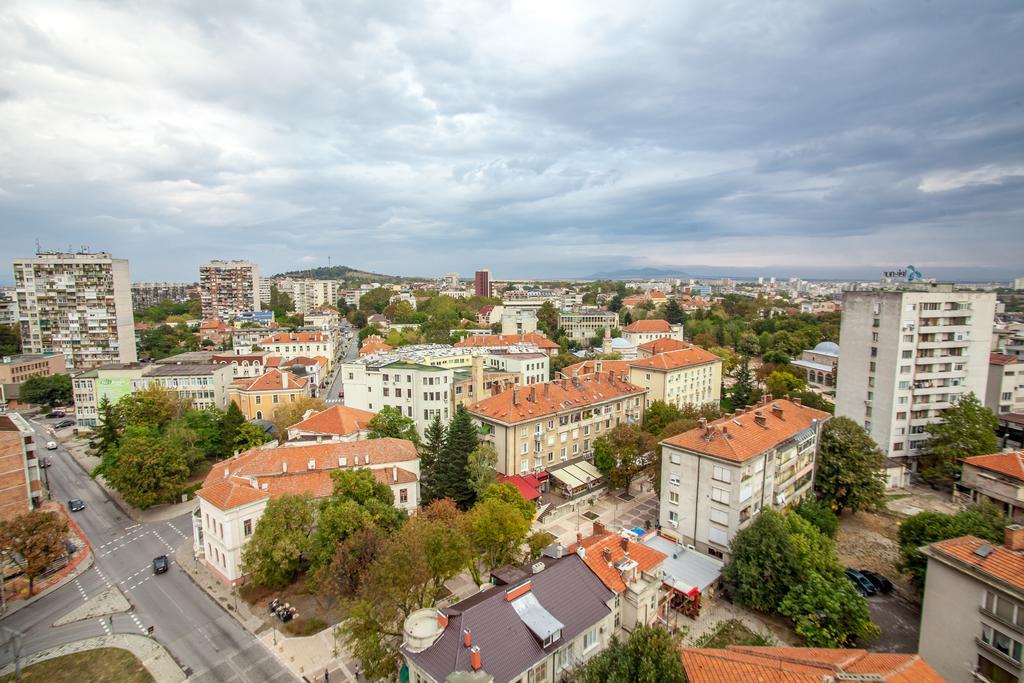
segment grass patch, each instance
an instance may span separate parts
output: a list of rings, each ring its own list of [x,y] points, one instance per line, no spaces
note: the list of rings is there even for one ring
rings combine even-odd
[[[774,638],[753,631],[737,619],[732,619],[720,623],[717,629],[708,633],[697,641],[693,646],[700,648],[724,648],[731,645],[742,646],[774,646],[776,643]]]
[[[21,681],[55,683],[77,683],[88,680],[92,683],[153,683],[154,679],[137,658],[128,651],[117,648],[101,648],[62,656],[37,663],[22,670]],[[0,683],[14,681],[14,673],[0,679]]]
[[[329,625],[321,619],[314,617],[306,618],[302,616],[287,623],[284,628],[286,632],[290,635],[299,637],[312,635],[324,629]]]

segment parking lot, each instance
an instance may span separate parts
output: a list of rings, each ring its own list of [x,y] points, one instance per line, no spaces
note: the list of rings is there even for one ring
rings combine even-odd
[[[918,652],[918,641],[920,629],[920,616],[919,607],[902,598],[896,593],[878,594],[867,598],[873,622],[880,628],[881,633],[878,639],[864,644],[869,649],[873,651],[899,653]]]

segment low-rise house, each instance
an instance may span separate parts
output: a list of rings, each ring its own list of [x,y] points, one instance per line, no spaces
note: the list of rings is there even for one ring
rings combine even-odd
[[[379,482],[387,484],[393,492],[395,505],[410,512],[415,511],[419,501],[419,458],[414,443],[402,439],[382,438],[362,441],[298,445],[270,448],[256,448],[215,464],[197,493],[199,506],[193,515],[193,533],[194,551],[221,580],[232,585],[245,581],[245,574],[241,561],[244,548],[269,500],[288,494],[308,493],[315,498],[329,497],[333,492],[332,472],[347,469],[369,469]]]
[[[259,341],[259,346],[265,351],[287,358],[303,355],[312,357],[322,356],[328,359],[327,370],[330,370],[335,354],[334,343],[328,334],[320,332],[284,332],[270,335]]]
[[[238,405],[246,419],[270,420],[279,406],[294,402],[303,397],[311,395],[311,382],[303,377],[298,377],[287,371],[271,369],[258,378],[245,378],[237,380],[229,386],[229,398]]]
[[[214,345],[219,346],[230,340],[234,329],[231,325],[220,319],[211,319],[200,322],[199,329],[200,343],[209,341]]]
[[[531,346],[550,356],[556,356],[561,349],[558,344],[537,332],[532,332],[525,334],[514,334],[500,335],[488,334],[472,335],[455,344],[455,348],[473,348],[491,350],[503,349],[516,346]]]
[[[368,335],[363,341],[358,352],[360,356],[365,356],[377,353],[385,353],[393,350],[393,347],[387,344],[381,336],[377,335]]]
[[[802,370],[808,384],[812,387],[826,389],[834,389],[840,349],[836,342],[824,341],[817,345],[814,349],[802,351],[800,358],[792,360],[790,364]]]
[[[664,320],[654,319],[637,320],[624,328],[622,337],[636,346],[658,339],[675,339],[684,342],[683,324],[673,325]]]
[[[660,510],[661,534],[721,559],[728,555],[731,539],[765,508],[781,509],[797,502],[810,493],[821,429],[830,414],[804,406],[799,401],[773,400],[768,395],[761,404],[671,437],[663,441]]]
[[[266,358],[267,354],[261,353],[252,353],[248,354],[219,354],[213,355],[210,362],[216,364],[222,364],[231,366],[234,378],[247,378],[258,377],[264,374],[266,370]]]
[[[314,395],[316,387],[319,387],[325,376],[328,363],[327,359],[323,356],[317,356],[312,358],[307,356],[297,356],[286,359],[282,362],[279,367],[286,368],[295,375],[305,377],[310,380],[314,389]]]
[[[560,557],[546,557],[518,574],[521,578],[516,582],[491,588],[444,609],[423,609],[413,612],[404,623],[401,651],[404,661],[403,679],[415,683],[442,683],[458,672],[477,673],[475,680],[496,683],[548,682],[561,680],[565,672],[582,664],[605,648],[614,633],[615,594],[603,584],[579,555],[573,553]]]
[[[356,362],[344,364],[340,371],[344,373],[345,401],[346,405],[376,413],[386,406],[396,407],[405,416],[414,420],[421,435],[436,415],[446,424],[451,418],[452,412],[451,394],[454,381],[454,370],[417,363],[386,360],[382,362]]]
[[[1017,356],[999,353],[991,353],[989,364],[989,374],[984,402],[987,407],[994,411],[997,415],[1011,413],[1024,414],[1024,358]]]
[[[962,467],[960,488],[966,490],[971,502],[987,502],[997,505],[1015,522],[1024,523],[1024,451],[1019,450],[1010,452],[974,456],[961,459]]]
[[[611,337],[612,329],[618,327],[618,316],[613,312],[596,309],[569,311],[563,311],[559,313],[559,327],[564,330],[567,337],[572,340],[589,345],[589,341],[600,333],[606,337]]]
[[[355,441],[369,437],[368,424],[377,413],[361,410],[343,405],[334,405],[320,412],[308,411],[301,421],[287,428],[287,446],[311,442],[322,443]]]
[[[679,652],[688,683],[834,683],[858,681],[880,683],[942,683],[946,680],[920,655],[871,652],[861,649],[835,649],[792,647],[729,646],[723,649],[683,648]]]
[[[921,621],[919,653],[948,681],[1019,681],[1024,671],[1024,534],[1024,526],[1007,526],[1003,545],[970,536],[940,541],[920,549],[928,559]]]
[[[662,612],[664,594],[662,576],[666,555],[638,541],[636,535],[628,531],[617,533],[607,530],[600,522],[594,522],[592,535],[585,538],[577,533],[577,543],[568,549],[578,554],[607,588],[615,593],[614,608],[614,627],[626,635],[638,626],[654,624]]]
[[[593,460],[593,442],[604,432],[621,423],[638,423],[642,421],[645,405],[646,389],[629,383],[623,376],[607,372],[506,390],[470,406],[468,410],[480,426],[484,441],[494,446],[498,454],[497,471],[503,474],[539,473],[558,464],[578,460]]]

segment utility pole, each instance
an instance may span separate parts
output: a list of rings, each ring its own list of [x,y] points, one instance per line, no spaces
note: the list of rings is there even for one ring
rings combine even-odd
[[[8,635],[7,643],[11,644],[12,654],[15,664],[15,680],[21,680],[21,654],[23,643],[23,633],[7,627],[2,627],[4,633]]]

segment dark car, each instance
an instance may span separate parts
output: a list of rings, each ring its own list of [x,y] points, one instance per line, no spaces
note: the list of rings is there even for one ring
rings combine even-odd
[[[74,426],[76,421],[69,419],[65,420],[61,420],[53,425],[55,429],[61,429]]]
[[[51,466],[53,461],[48,457],[43,457],[39,459],[39,466],[43,468],[47,468]]]
[[[874,586],[878,592],[886,594],[891,592],[893,589],[893,585],[887,578],[882,575],[872,571],[863,569],[859,572]]]
[[[68,501],[68,506],[71,512],[77,512],[81,511],[85,509],[86,505],[81,499],[72,499]]]
[[[877,592],[875,586],[865,576],[855,569],[850,568],[846,568],[845,572],[848,579],[852,582],[859,593],[864,596],[874,595]]]
[[[166,573],[168,571],[169,565],[168,557],[164,554],[153,559],[153,568],[154,574]]]
[[[66,417],[66,412],[58,410],[54,410],[46,415],[47,418],[62,418]]]

